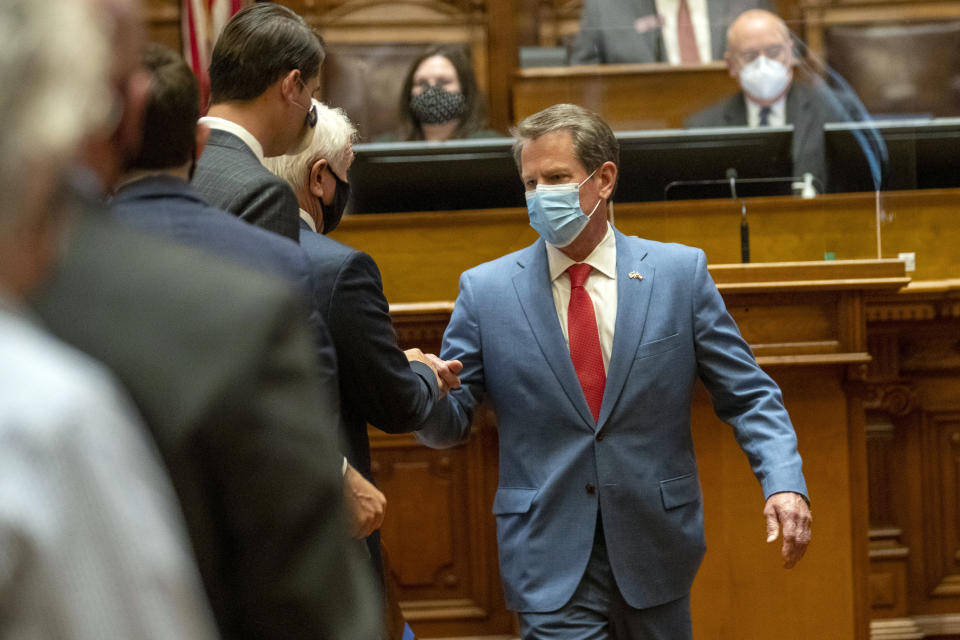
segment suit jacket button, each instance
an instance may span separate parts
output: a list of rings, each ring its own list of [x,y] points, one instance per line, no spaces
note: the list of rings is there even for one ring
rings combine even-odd
[[[602,432],[597,433],[596,438],[597,441],[601,441],[604,439],[605,435],[605,433],[601,431]]]
[[[591,495],[595,494],[596,490],[594,485],[591,483],[587,483],[585,487],[586,493]]]

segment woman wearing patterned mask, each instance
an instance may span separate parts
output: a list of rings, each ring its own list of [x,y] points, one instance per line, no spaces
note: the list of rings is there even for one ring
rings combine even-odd
[[[485,103],[479,93],[471,64],[463,48],[456,45],[441,45],[429,48],[413,62],[403,84],[400,107],[401,123],[396,139],[438,141],[454,139],[498,136],[496,132],[486,129]]]

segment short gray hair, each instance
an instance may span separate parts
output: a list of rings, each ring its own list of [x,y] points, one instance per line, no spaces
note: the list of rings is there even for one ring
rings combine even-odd
[[[38,166],[57,172],[72,162],[83,138],[105,124],[111,111],[110,58],[110,42],[106,26],[95,16],[92,6],[85,0],[62,0],[58,2],[31,0],[3,0],[0,4],[0,86],[6,87],[0,96],[0,193],[4,193],[4,204],[0,210],[0,235],[5,235],[22,223],[22,217],[33,209],[24,205],[23,176]]]
[[[521,155],[525,143],[539,138],[549,133],[565,130],[571,133],[576,160],[590,173],[609,160],[619,167],[619,144],[610,127],[595,113],[577,105],[567,104],[557,104],[525,118],[509,131],[514,138],[513,153],[518,170],[522,172]]]
[[[299,154],[278,156],[265,159],[265,165],[270,171],[287,181],[297,193],[304,184],[310,167],[319,159],[325,159],[334,166],[341,167],[346,160],[350,149],[356,138],[357,131],[342,109],[330,107],[314,99],[313,103],[317,110],[318,119],[314,131],[313,138],[308,148]]]

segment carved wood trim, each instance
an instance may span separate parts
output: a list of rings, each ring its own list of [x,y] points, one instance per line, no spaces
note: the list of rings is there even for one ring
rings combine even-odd
[[[960,319],[960,279],[912,282],[897,294],[890,296],[872,296],[868,298],[867,321],[872,323],[889,322],[917,322],[939,320],[953,320]]]
[[[870,640],[918,640],[924,638],[925,635],[915,620],[911,618],[896,618],[894,619],[876,619],[871,621],[870,630]]]
[[[881,410],[892,416],[905,416],[918,409],[919,404],[916,391],[910,384],[902,383],[882,384],[866,385],[865,391],[864,404],[867,409],[876,409]]]
[[[937,636],[960,635],[960,614],[950,613],[951,614],[925,615],[914,616],[913,619],[925,636]]]
[[[950,412],[927,413],[923,422],[923,452],[928,459],[923,463],[925,485],[923,489],[924,503],[923,519],[924,571],[929,597],[960,597],[960,420],[960,412]]]

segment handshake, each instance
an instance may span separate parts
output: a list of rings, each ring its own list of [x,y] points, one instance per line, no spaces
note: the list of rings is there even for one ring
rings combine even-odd
[[[457,360],[444,361],[433,354],[425,354],[418,348],[412,348],[404,351],[409,361],[419,361],[429,366],[436,376],[438,386],[442,398],[450,389],[457,389],[460,385],[460,381],[458,376],[463,367],[462,363]]]

